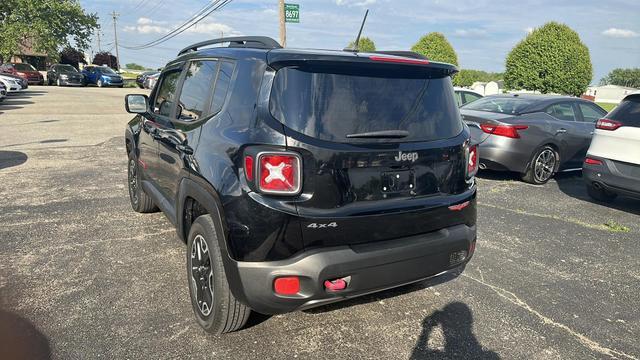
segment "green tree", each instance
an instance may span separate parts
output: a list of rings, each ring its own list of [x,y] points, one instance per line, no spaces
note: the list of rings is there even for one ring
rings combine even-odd
[[[588,49],[581,41],[577,33],[567,26],[556,22],[550,22],[536,29],[512,49],[506,59],[505,84],[506,89],[523,89],[539,91],[543,93],[556,93],[579,96],[586,90],[592,78],[592,66]]]
[[[70,45],[72,40],[77,49],[84,50],[89,46],[91,35],[98,26],[98,16],[94,14],[87,14],[77,0],[0,0],[0,55],[7,60],[11,55],[19,53],[22,47],[31,47],[37,52],[45,53],[56,61],[60,50]]]
[[[135,63],[129,63],[124,65],[126,69],[137,70],[145,70],[147,69],[143,66]]]
[[[375,43],[369,38],[365,37],[361,37],[359,41],[359,45],[358,47],[360,52],[371,52],[376,51]],[[349,43],[348,47],[349,49],[353,49],[355,45],[355,41],[353,41]]]
[[[438,32],[432,32],[420,38],[417,43],[410,49],[425,56],[430,60],[452,64],[458,66],[458,59],[455,51],[444,35]]]
[[[453,76],[453,84],[456,86],[465,87],[469,87],[474,83],[479,81],[481,82],[485,82],[502,80],[505,74],[501,73],[494,73],[478,70],[467,69],[463,69]]]
[[[601,80],[601,84],[608,85],[608,84],[622,86],[637,88],[640,88],[640,68],[629,68],[631,69],[616,68],[609,73],[606,77]]]

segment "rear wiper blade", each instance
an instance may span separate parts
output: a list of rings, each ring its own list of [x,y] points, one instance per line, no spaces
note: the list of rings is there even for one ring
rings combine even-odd
[[[380,131],[368,132],[363,133],[349,134],[345,136],[348,138],[403,138],[409,136],[409,132],[405,130],[384,130]]]

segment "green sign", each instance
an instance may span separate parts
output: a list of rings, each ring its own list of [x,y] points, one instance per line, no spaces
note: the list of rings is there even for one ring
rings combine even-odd
[[[286,4],[286,2],[284,6],[285,18],[285,22],[290,23],[298,23],[300,22],[299,13],[299,4]]]

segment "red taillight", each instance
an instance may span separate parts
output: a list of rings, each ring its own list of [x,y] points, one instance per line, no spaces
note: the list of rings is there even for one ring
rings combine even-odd
[[[424,65],[429,64],[429,61],[425,59],[416,59],[397,57],[375,56],[370,56],[369,59],[375,61],[395,63],[413,64],[420,65]]]
[[[480,125],[481,128],[485,133],[512,138],[521,138],[517,130],[524,130],[529,128],[525,125],[499,125],[486,123]]]
[[[277,194],[297,194],[301,188],[301,161],[299,156],[288,153],[263,153],[258,155],[259,171],[258,187],[261,192]]]
[[[598,129],[612,131],[617,129],[623,125],[622,123],[617,121],[604,118],[597,120],[596,127]]]
[[[297,294],[300,290],[300,285],[299,278],[295,276],[291,276],[287,277],[279,277],[274,280],[274,290],[276,294],[283,295],[293,295]]]
[[[477,173],[479,165],[479,161],[478,146],[474,145],[469,147],[468,151],[467,160],[467,178],[469,178],[473,177]]]
[[[585,163],[591,165],[603,165],[603,162],[600,160],[587,157],[585,160]]]
[[[253,157],[249,156],[245,156],[244,167],[245,175],[247,180],[252,182],[254,178]]]

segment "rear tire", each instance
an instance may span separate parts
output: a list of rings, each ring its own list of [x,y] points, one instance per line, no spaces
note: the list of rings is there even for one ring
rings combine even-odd
[[[158,211],[158,209],[149,196],[144,191],[142,187],[141,177],[139,171],[139,165],[134,156],[130,155],[128,165],[128,187],[131,205],[134,211],[141,213],[149,213]]]
[[[97,86],[101,88],[104,86],[102,81],[100,78],[97,82]]]
[[[536,151],[533,156],[526,171],[521,177],[524,182],[539,185],[545,184],[552,178],[559,163],[559,156],[555,150],[550,145],[545,145]]]
[[[219,245],[219,241],[211,215],[206,214],[197,218],[191,226],[188,237],[186,257],[187,273],[192,306],[197,321],[204,330],[213,334],[221,334],[235,331],[240,329],[246,324],[252,310],[238,301],[231,293],[222,261],[222,256]]]
[[[617,196],[617,194],[613,193],[611,193],[602,188],[597,188],[592,184],[594,183],[590,183],[586,185],[587,187],[587,192],[589,196],[593,199],[597,201],[604,202],[612,202]]]

